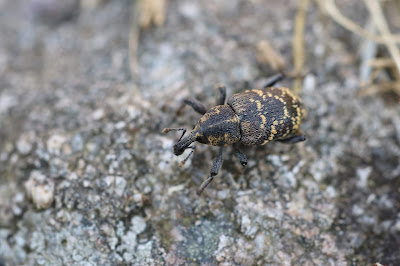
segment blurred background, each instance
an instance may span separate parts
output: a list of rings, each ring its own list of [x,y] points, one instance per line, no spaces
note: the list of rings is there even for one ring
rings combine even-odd
[[[176,0],[0,0],[0,265],[347,265],[400,265],[400,223],[400,2],[396,0],[379,1],[321,0],[229,0],[210,1]],[[293,146],[276,143],[243,149],[249,163],[244,170],[229,148],[225,150],[223,168],[201,197],[196,195],[196,189],[208,175],[217,148],[198,144],[195,153],[183,167],[178,166],[183,157],[173,156],[172,147],[180,134],[161,134],[164,127],[193,127],[200,117],[181,103],[187,97],[196,97],[209,108],[215,105],[218,93],[213,86],[220,81],[227,86],[228,96],[247,89],[261,88],[268,77],[282,71],[287,77],[281,84],[302,98],[308,114],[301,127],[308,140]]]

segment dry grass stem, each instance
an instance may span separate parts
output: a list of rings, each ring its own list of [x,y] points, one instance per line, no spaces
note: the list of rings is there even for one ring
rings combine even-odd
[[[361,83],[361,86],[365,88],[372,85],[374,81],[379,75],[382,69],[380,68],[376,68],[378,69],[374,69],[369,77],[368,81],[365,84]]]
[[[129,38],[129,63],[130,67],[131,75],[133,79],[137,77],[138,73],[137,53],[140,31],[141,28],[145,29],[149,27],[153,24],[156,26],[162,26],[165,20],[166,7],[167,3],[166,0],[134,0],[132,4],[131,15],[130,27]]]
[[[283,71],[285,67],[285,62],[281,54],[274,49],[272,47],[269,43],[269,42],[265,40],[261,40],[257,45],[256,50],[256,55],[257,61],[261,64],[266,64],[270,65],[273,70],[276,71]]]
[[[378,58],[371,60],[367,62],[368,65],[372,67],[379,68],[391,67],[395,67],[396,66],[393,60],[394,59],[388,58]]]
[[[389,82],[385,82],[377,84],[373,84],[364,88],[360,90],[358,94],[361,96],[365,96],[374,94],[379,93],[392,91],[396,93],[399,97],[400,95],[400,86],[399,82],[395,81],[387,81]]]
[[[156,26],[160,26],[164,23],[165,19],[166,0],[135,0],[138,2],[138,6],[140,11],[140,24],[141,28],[147,28],[153,24]]]
[[[364,2],[367,7],[379,35],[373,33],[365,29],[343,15],[337,7],[334,0],[316,0],[316,1],[322,9],[328,13],[333,20],[348,30],[374,42],[384,44],[387,48],[391,56],[391,59],[384,59],[382,58],[366,61],[368,66],[374,68],[373,72],[370,75],[367,82],[361,84],[363,88],[360,92],[360,95],[365,95],[377,92],[382,88],[380,91],[385,91],[392,90],[400,96],[400,53],[396,43],[400,43],[400,36],[392,34],[390,31],[381,6],[379,0],[364,0]],[[378,76],[383,69],[387,69],[394,75],[395,81],[389,81],[378,84],[373,84],[373,82]]]
[[[131,11],[130,25],[129,40],[129,63],[132,80],[136,78],[138,74],[137,52],[140,31],[139,24],[139,19],[140,11],[138,7],[138,1],[134,1],[132,4]]]
[[[378,43],[385,43],[385,36],[381,36],[373,34],[369,32],[354,22],[350,19],[344,16],[337,7],[334,0],[316,0],[320,7],[327,12],[334,21],[346,29],[363,37],[374,41]],[[400,43],[400,35],[392,35],[392,38],[396,43]]]
[[[372,18],[377,28],[382,35],[382,37],[386,46],[394,61],[398,71],[400,74],[400,53],[395,41],[392,36],[384,16],[383,11],[380,4],[379,4],[377,0],[364,0],[365,3],[368,8]]]
[[[295,24],[294,33],[292,41],[294,68],[295,73],[300,74],[303,69],[305,61],[304,41],[304,37],[305,21],[306,13],[309,2],[309,0],[300,0],[295,20]],[[303,79],[299,74],[294,80],[293,91],[298,96],[302,89],[302,85]]]
[[[362,88],[359,94],[363,96],[368,95],[379,92],[383,92],[391,90],[400,96],[400,74],[397,70],[396,66],[393,59],[387,58],[375,58],[377,59],[369,60],[366,64],[374,69],[366,82],[361,83]],[[394,81],[389,81],[377,84],[373,84],[374,80],[378,77],[382,70],[386,70],[390,72],[394,77]],[[382,89],[379,90],[380,85]]]

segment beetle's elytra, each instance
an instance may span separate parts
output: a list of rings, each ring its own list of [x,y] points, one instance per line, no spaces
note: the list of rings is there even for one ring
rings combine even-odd
[[[218,105],[212,108],[208,111],[200,102],[192,98],[185,100],[185,103],[189,105],[197,112],[203,115],[194,128],[185,138],[186,129],[182,128],[167,128],[162,131],[165,132],[182,130],[183,134],[173,148],[175,155],[180,155],[187,149],[192,149],[191,153],[182,161],[183,165],[196,148],[190,144],[196,141],[201,143],[220,147],[218,155],[214,160],[210,175],[199,188],[197,192],[200,195],[204,189],[213,179],[217,174],[223,162],[222,152],[224,146],[241,144],[246,145],[263,145],[271,141],[279,141],[285,143],[296,143],[305,140],[305,136],[300,132],[299,127],[301,123],[304,111],[300,102],[287,88],[281,87],[272,87],[284,77],[281,73],[270,78],[263,89],[248,90],[244,92],[232,95],[225,105],[226,91],[225,86],[217,85],[221,93],[218,101]],[[244,154],[235,146],[235,155],[244,167],[248,163]]]

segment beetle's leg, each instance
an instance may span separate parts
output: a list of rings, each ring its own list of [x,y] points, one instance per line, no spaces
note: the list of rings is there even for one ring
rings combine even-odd
[[[265,85],[264,84],[264,88],[270,87],[274,85],[278,82],[282,80],[285,77],[283,73],[278,73],[280,74],[277,74],[269,78],[268,79]]]
[[[234,154],[235,157],[239,160],[243,167],[245,167],[247,164],[247,159],[245,155],[238,149],[235,149]]]
[[[171,131],[183,131],[182,135],[181,136],[178,141],[179,142],[182,138],[186,132],[186,128],[164,128],[162,132],[163,133],[167,133]]]
[[[219,152],[216,158],[214,159],[210,175],[201,185],[197,191],[197,194],[200,195],[206,187],[210,184],[213,179],[218,173],[222,165],[223,161],[223,147],[220,147]]]
[[[220,96],[218,100],[217,105],[224,105],[226,97],[226,87],[222,84],[217,84],[216,87],[220,92]]]
[[[203,104],[199,101],[193,98],[189,98],[184,100],[184,103],[190,106],[198,113],[202,114],[202,115],[206,113],[207,111],[207,110]]]
[[[287,138],[281,139],[276,140],[286,144],[293,144],[299,142],[305,141],[306,139],[305,135],[295,135]]]
[[[192,150],[184,160],[180,162],[179,167],[182,167],[193,153],[195,151],[196,147],[194,146],[190,146],[186,148],[188,149],[192,149]]]

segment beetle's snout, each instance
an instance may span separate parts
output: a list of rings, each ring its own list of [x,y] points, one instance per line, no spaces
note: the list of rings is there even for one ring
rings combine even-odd
[[[173,151],[176,156],[178,156],[182,154],[183,154],[183,153],[185,150],[185,148],[182,148],[178,146],[178,143],[180,142],[176,143],[173,147]]]
[[[189,136],[184,137],[176,143],[173,147],[173,151],[176,156],[178,156],[184,153],[184,152],[195,140],[195,133],[191,132]]]

